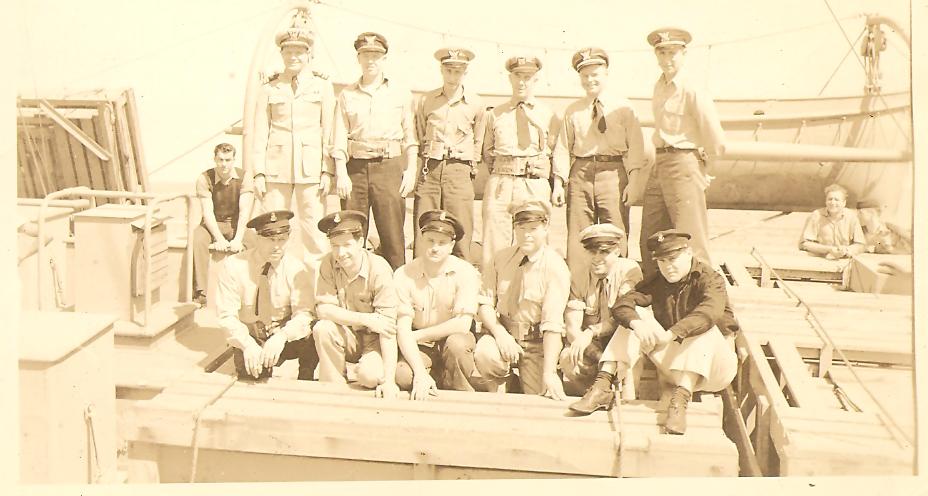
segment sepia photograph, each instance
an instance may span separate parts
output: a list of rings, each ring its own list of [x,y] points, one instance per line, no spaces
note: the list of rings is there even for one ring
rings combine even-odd
[[[6,230],[17,232],[5,290],[11,294],[9,404],[14,448],[11,480],[21,488],[173,488],[265,489],[201,483],[374,483],[417,481],[497,481],[499,491],[523,491],[502,480],[586,484],[626,478],[811,480],[874,477],[862,487],[904,494],[901,483],[873,484],[878,478],[924,476],[924,316],[915,303],[923,298],[924,188],[920,189],[917,75],[926,47],[912,40],[927,5],[906,0],[608,1],[163,0],[159,2],[19,0],[8,33],[15,48],[8,162],[14,163]]]

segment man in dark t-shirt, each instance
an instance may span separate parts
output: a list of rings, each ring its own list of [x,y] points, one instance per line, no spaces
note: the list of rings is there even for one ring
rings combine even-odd
[[[214,148],[215,167],[205,171],[198,177],[196,184],[196,193],[202,207],[202,222],[194,231],[193,241],[194,245],[193,252],[195,302],[205,305],[210,251],[217,253],[236,253],[243,250],[243,240],[245,232],[245,224],[250,216],[253,203],[253,195],[251,189],[242,187],[242,170],[234,167],[236,150],[231,144],[221,143]]]

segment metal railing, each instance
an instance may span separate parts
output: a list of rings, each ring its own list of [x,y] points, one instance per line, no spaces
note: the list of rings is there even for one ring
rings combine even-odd
[[[52,193],[39,201],[38,233],[39,239],[44,239],[47,208],[53,204],[60,206],[73,206],[63,203],[60,199],[70,197],[83,197],[89,199],[89,208],[95,208],[97,199],[133,199],[146,200],[143,236],[143,246],[145,254],[144,264],[145,268],[144,313],[141,325],[147,327],[151,309],[151,232],[153,215],[159,204],[168,202],[181,198],[185,199],[187,240],[184,257],[185,273],[183,289],[184,295],[182,302],[192,301],[193,267],[192,259],[193,251],[193,225],[191,218],[194,195],[187,193],[169,194],[100,190],[93,190],[84,186],[62,189]],[[37,255],[37,281],[36,288],[39,310],[45,310],[42,297],[44,284],[41,275],[42,260],[45,256],[45,247],[40,243]]]

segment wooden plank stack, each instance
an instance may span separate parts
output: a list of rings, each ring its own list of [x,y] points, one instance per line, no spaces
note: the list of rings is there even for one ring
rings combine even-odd
[[[907,297],[838,291],[831,284],[790,283],[794,296],[779,288],[763,288],[734,256],[721,263],[730,281],[728,292],[743,331],[736,342],[742,361],[735,388],[741,415],[748,427],[753,449],[764,475],[912,475],[914,468],[913,448],[909,441],[914,438],[913,404],[893,398],[911,399],[913,375],[912,316],[911,300]],[[822,328],[844,354],[864,384],[859,383],[821,335]],[[871,394],[885,407],[880,409]]]
[[[127,89],[111,97],[96,99],[20,99],[18,103],[17,126],[17,178],[18,196],[22,198],[41,198],[52,192],[75,186],[85,186],[93,189],[136,192],[149,190],[148,177],[139,127],[138,113],[133,90]]]
[[[156,475],[162,482],[184,480],[191,471],[194,419],[199,415],[197,446],[212,462],[199,461],[198,480],[294,480],[294,474],[280,473],[281,464],[301,467],[298,480],[367,480],[379,478],[408,478],[487,477],[564,476],[733,476],[738,474],[738,451],[722,431],[722,408],[719,399],[710,395],[690,404],[687,434],[679,437],[660,433],[666,413],[666,401],[630,401],[614,412],[599,412],[586,417],[570,417],[565,402],[556,402],[539,396],[442,391],[430,402],[374,399],[373,393],[331,384],[275,378],[261,385],[236,382],[228,375],[203,373],[186,376],[149,401],[138,402],[127,415],[126,437],[135,481]],[[190,456],[171,457],[180,448]]]

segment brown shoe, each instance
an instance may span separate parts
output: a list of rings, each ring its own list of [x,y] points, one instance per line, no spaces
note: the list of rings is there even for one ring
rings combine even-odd
[[[601,409],[608,410],[612,408],[614,400],[614,391],[602,389],[594,385],[588,389],[581,399],[569,405],[571,411],[587,415]]]
[[[665,423],[665,428],[667,433],[681,435],[685,433],[686,427],[686,412],[689,401],[691,397],[691,393],[687,390],[679,386],[673,391],[667,411],[667,417]]]

